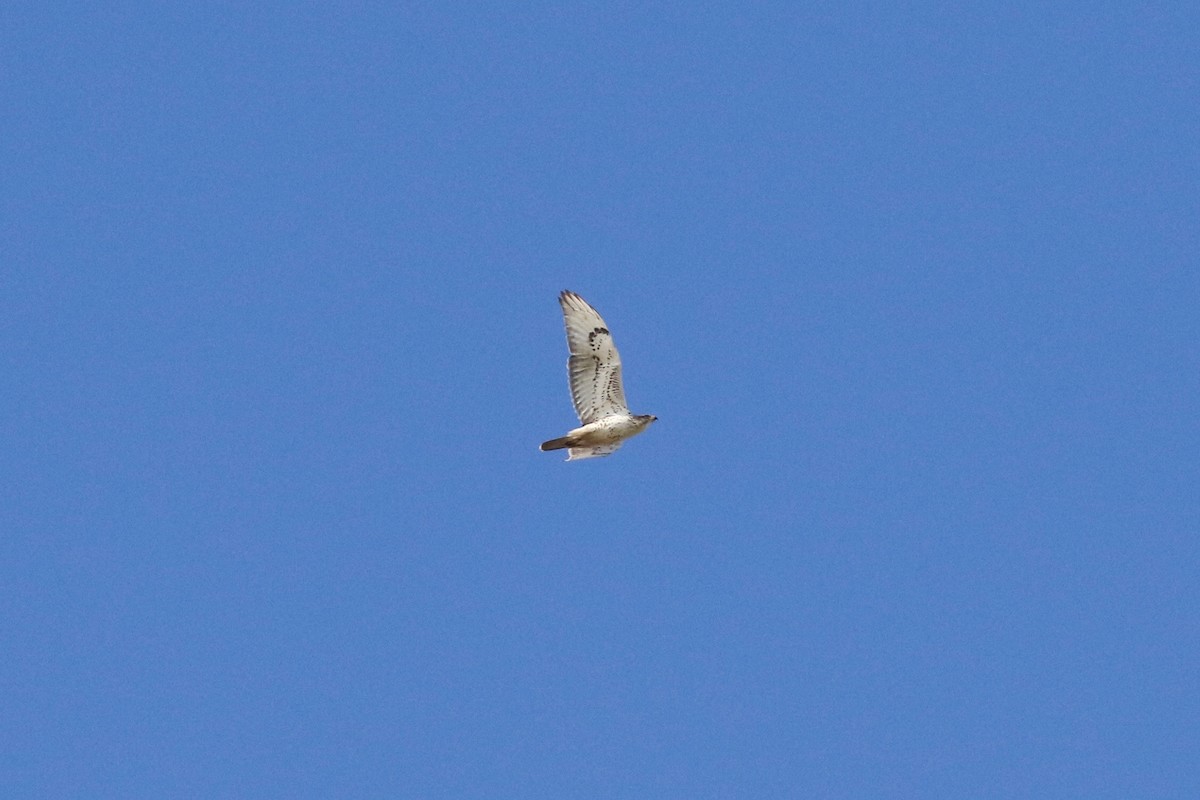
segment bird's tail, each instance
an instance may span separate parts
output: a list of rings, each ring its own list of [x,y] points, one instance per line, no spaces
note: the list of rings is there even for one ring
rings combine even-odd
[[[570,446],[568,442],[569,437],[561,437],[544,442],[540,446],[540,450],[545,451],[549,451],[565,449]]]

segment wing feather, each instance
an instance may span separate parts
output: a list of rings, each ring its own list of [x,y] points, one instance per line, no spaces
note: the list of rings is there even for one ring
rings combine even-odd
[[[569,448],[567,461],[580,460],[607,456],[617,451],[621,446],[621,441],[613,444],[580,448]]]
[[[564,316],[564,321],[570,354],[568,365],[569,382],[574,407],[582,423],[587,424],[616,413],[629,414],[622,383],[620,358],[607,325],[597,311],[581,297],[573,292],[563,291],[559,297]]]

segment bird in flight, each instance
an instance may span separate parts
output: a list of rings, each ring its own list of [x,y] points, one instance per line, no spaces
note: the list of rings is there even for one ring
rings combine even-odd
[[[652,415],[632,415],[627,406],[621,379],[621,362],[608,327],[597,311],[580,296],[570,291],[562,291],[559,296],[570,354],[568,364],[569,382],[573,404],[582,424],[561,437],[540,444],[541,451],[568,449],[568,461],[607,456],[615,452],[625,440],[646,430],[658,418]]]

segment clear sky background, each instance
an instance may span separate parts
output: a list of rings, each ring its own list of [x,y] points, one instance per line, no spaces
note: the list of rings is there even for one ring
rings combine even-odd
[[[1193,3],[101,3],[10,3],[0,13],[0,384],[0,779],[5,797],[574,798],[1192,798],[1200,796],[1200,12]],[[661,420],[611,458],[570,464],[536,445],[573,427],[557,292],[578,291],[605,315],[623,356],[631,408]]]

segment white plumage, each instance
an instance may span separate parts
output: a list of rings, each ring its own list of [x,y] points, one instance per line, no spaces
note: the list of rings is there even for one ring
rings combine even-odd
[[[573,292],[563,291],[559,296],[570,354],[568,365],[569,382],[573,404],[583,426],[569,432],[566,436],[543,443],[541,450],[568,449],[568,460],[579,460],[610,455],[620,447],[624,440],[645,430],[657,418],[651,415],[630,415],[623,388],[621,361],[608,326],[596,310],[581,297]]]

